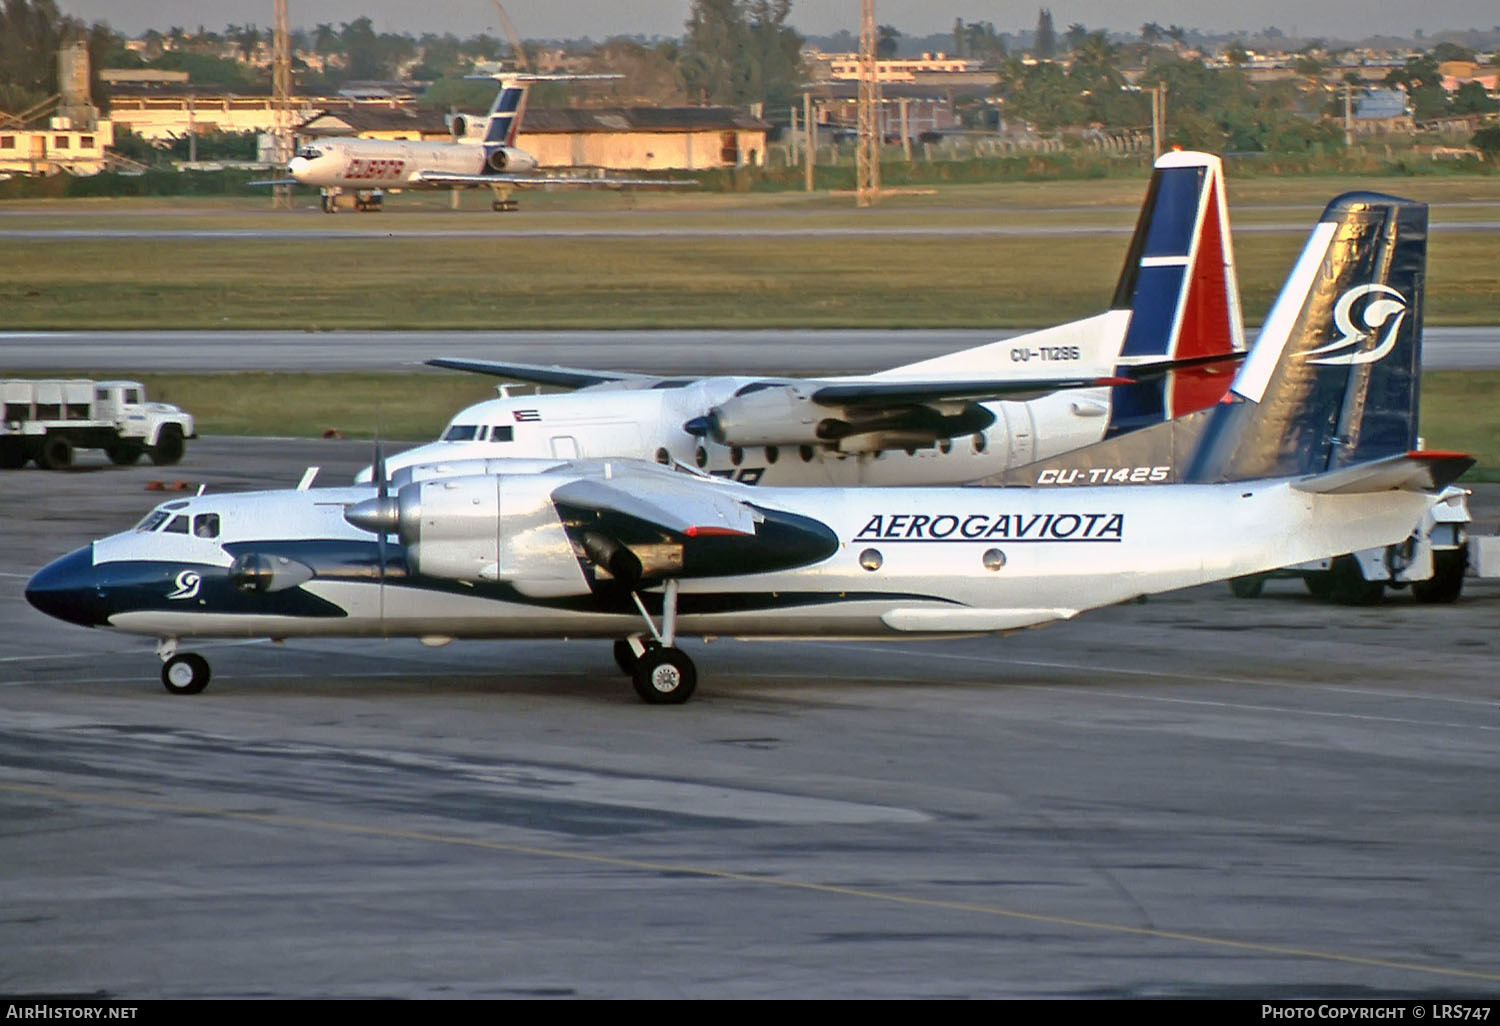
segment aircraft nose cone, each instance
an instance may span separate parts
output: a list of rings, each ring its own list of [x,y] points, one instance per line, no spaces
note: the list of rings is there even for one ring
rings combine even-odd
[[[289,161],[287,168],[288,173],[293,177],[299,179],[307,172],[310,162],[306,157],[296,156]]]
[[[27,583],[24,596],[32,606],[50,616],[82,626],[102,626],[108,624],[108,609],[98,574],[93,563],[92,547],[86,547],[63,556],[38,570]]]

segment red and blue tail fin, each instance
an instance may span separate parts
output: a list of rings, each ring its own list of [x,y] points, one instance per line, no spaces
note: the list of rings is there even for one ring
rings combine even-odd
[[[1112,306],[1132,313],[1115,374],[1133,378],[1138,371],[1160,364],[1185,364],[1152,378],[1113,388],[1108,438],[1213,405],[1222,397],[1234,373],[1232,362],[1213,359],[1244,351],[1245,337],[1232,247],[1222,164],[1217,156],[1194,152],[1171,152],[1158,159]]]
[[[514,146],[516,137],[524,115],[525,105],[529,86],[525,80],[513,79],[504,79],[487,115],[483,139],[486,145]]]

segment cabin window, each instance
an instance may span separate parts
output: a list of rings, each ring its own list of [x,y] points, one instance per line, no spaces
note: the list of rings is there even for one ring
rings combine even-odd
[[[195,537],[210,539],[217,538],[220,532],[220,516],[214,512],[195,516],[193,523],[193,533]]]
[[[125,403],[130,404],[137,405],[142,403],[143,398],[139,389],[127,389],[124,393],[124,399]]]

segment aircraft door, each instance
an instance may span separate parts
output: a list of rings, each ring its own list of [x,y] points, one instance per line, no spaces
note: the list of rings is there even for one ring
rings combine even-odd
[[[553,436],[550,441],[551,453],[554,458],[563,459],[579,459],[579,449],[576,439],[571,436]]]
[[[1031,463],[1036,459],[1036,433],[1030,404],[1022,402],[1007,402],[999,404],[1003,412],[1005,429],[1008,436],[1008,466],[1019,466]]]

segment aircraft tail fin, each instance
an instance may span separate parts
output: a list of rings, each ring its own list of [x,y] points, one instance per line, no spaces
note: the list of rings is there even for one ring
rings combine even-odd
[[[1230,231],[1222,161],[1214,155],[1192,152],[1169,152],[1158,159],[1111,306],[1131,313],[1114,373],[1129,378],[1133,369],[1145,365],[1182,362],[1183,366],[1154,379],[1113,388],[1107,438],[1213,405],[1225,393],[1234,373],[1230,362],[1213,359],[1244,351],[1245,338]]]
[[[1307,491],[1376,487],[1381,480],[1405,489],[1462,472],[1461,457],[1440,459],[1415,453],[1427,231],[1427,205],[1382,195],[1351,192],[1332,201],[1318,221],[1229,392],[1216,405],[1001,475],[994,483],[1040,485],[1185,482],[1208,483],[1284,477],[1308,478]],[[1383,460],[1395,468],[1377,474],[1368,467]]]
[[[1109,310],[1089,318],[885,371],[878,378],[972,379],[978,376],[1002,376],[1017,380],[1057,378],[1060,374],[1131,377],[1136,368],[1153,365],[1158,371],[1151,380],[1114,389],[1112,406],[1122,431],[1213,404],[1225,392],[1233,373],[1231,360],[1195,360],[1243,352],[1245,341],[1230,235],[1222,163],[1214,154],[1172,151],[1157,160]],[[1179,361],[1189,361],[1188,367],[1159,372]]]
[[[529,86],[529,81],[509,78],[501,81],[499,90],[487,114],[483,138],[484,144],[513,147],[524,115]]]

